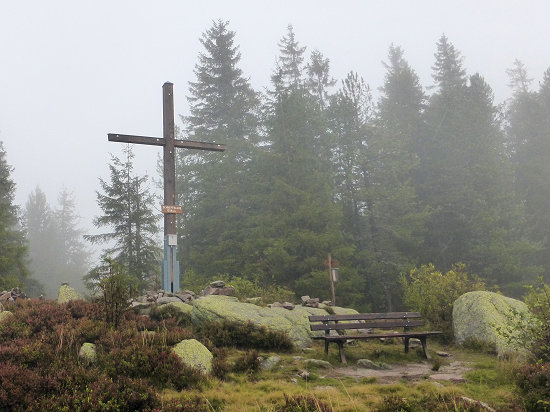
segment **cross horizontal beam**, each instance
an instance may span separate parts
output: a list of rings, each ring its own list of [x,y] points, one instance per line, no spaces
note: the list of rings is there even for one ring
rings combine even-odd
[[[144,136],[117,134],[110,134],[108,136],[108,141],[127,143],[161,146],[165,146],[165,139],[161,138]],[[201,150],[216,151],[222,152],[226,150],[226,145],[213,143],[193,141],[191,140],[182,140],[174,139],[174,146],[180,148],[185,148]]]

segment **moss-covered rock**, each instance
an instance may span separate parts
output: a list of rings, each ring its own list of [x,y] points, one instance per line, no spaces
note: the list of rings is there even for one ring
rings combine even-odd
[[[257,325],[262,325],[271,330],[284,332],[288,333],[294,345],[302,348],[311,345],[311,337],[314,333],[310,331],[310,323],[308,319],[309,315],[322,315],[328,313],[323,310],[309,307],[297,306],[292,310],[274,307],[272,308],[261,307],[253,304],[239,302],[237,298],[232,297],[211,295],[199,298],[193,302],[193,310],[190,315],[193,323],[200,325],[202,321],[221,321],[225,320],[244,324],[249,321]],[[315,334],[323,333],[317,331]]]
[[[207,348],[195,339],[187,339],[189,340],[184,340],[177,344],[173,349],[174,353],[179,356],[183,363],[204,373],[210,373],[212,370],[212,363],[213,355]]]
[[[187,314],[191,313],[193,309],[193,306],[180,301],[178,302],[171,302],[161,306],[161,308],[160,306],[161,311],[166,309],[164,308],[174,308],[179,312]]]
[[[83,343],[79,351],[79,357],[87,364],[95,364],[97,360],[97,353],[95,344],[87,342]]]
[[[491,345],[495,345],[499,355],[506,353],[517,352],[523,349],[509,345],[503,337],[498,334],[497,329],[507,326],[510,321],[513,311],[524,313],[528,313],[528,309],[526,304],[518,300],[506,297],[495,293],[484,291],[469,292],[459,297],[453,304],[453,325],[454,335],[457,343],[461,344],[471,339],[475,341]]]
[[[9,319],[9,318],[13,316],[13,313],[7,310],[2,310],[4,311],[0,312],[0,322],[2,322]]]
[[[58,303],[64,303],[68,302],[72,300],[79,300],[83,298],[77,293],[75,289],[74,289],[67,284],[62,284],[60,287],[57,300]]]

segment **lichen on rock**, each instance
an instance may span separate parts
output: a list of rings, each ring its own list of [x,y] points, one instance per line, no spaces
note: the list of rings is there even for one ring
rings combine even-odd
[[[212,363],[213,355],[207,348],[198,341],[194,339],[188,339],[182,341],[172,348],[173,351],[182,361],[186,365],[196,369],[204,373],[210,373],[212,369]]]
[[[87,364],[95,364],[97,360],[97,353],[95,344],[87,342],[83,343],[79,351],[79,357]]]
[[[4,311],[0,312],[0,322],[2,322],[8,319],[13,316],[14,316],[13,313],[7,310],[2,310]]]
[[[302,348],[310,345],[313,334],[310,330],[309,316],[314,314],[319,315],[328,314],[324,310],[308,307],[296,306],[293,310],[289,310],[275,307],[271,308],[262,307],[248,303],[239,302],[237,298],[224,296],[210,295],[193,301],[193,310],[191,314],[191,319],[195,324],[199,325],[204,321],[221,321],[226,320],[232,322],[243,323],[250,321],[259,326],[264,326],[269,330],[283,332],[288,334],[294,345]]]
[[[60,287],[57,300],[58,303],[64,303],[68,302],[72,300],[79,300],[83,298],[76,292],[76,290],[69,286],[69,285],[65,283],[60,286]]]
[[[506,341],[506,339],[498,333],[498,328],[506,328],[509,324],[514,312],[527,314],[528,310],[527,305],[521,301],[500,295],[496,293],[484,291],[469,292],[459,297],[453,304],[453,323],[454,335],[457,343],[461,344],[470,339],[491,345],[495,345],[499,355],[521,351],[522,348],[515,347]]]

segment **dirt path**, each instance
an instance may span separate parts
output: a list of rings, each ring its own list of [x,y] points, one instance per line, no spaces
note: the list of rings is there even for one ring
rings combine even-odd
[[[427,362],[389,365],[391,369],[367,369],[354,366],[336,367],[332,369],[330,375],[335,377],[342,376],[361,378],[375,377],[378,383],[392,383],[404,379],[412,381],[422,379],[430,379],[438,381],[465,382],[464,374],[471,369],[459,361],[453,361],[446,365],[442,365],[438,371],[432,371],[432,364]]]

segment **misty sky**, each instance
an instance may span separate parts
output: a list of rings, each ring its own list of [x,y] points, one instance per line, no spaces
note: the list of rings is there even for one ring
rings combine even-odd
[[[267,88],[278,51],[278,42],[292,23],[298,41],[310,51],[317,49],[330,59],[333,76],[340,81],[350,70],[357,71],[374,90],[382,85],[384,73],[383,62],[391,43],[401,46],[409,63],[418,73],[424,86],[432,85],[431,68],[437,40],[444,32],[465,58],[464,64],[469,74],[480,72],[493,88],[498,104],[509,96],[505,71],[517,57],[527,66],[536,86],[550,63],[550,1],[471,0],[465,1],[378,1],[368,0],[326,1],[322,0],[294,1],[227,0],[207,1],[96,0],[92,1],[22,1],[4,1],[0,13],[1,62],[0,67],[0,141],[4,142],[8,163],[15,168],[12,176],[17,185],[16,203],[23,206],[30,192],[39,184],[52,205],[63,186],[74,191],[83,229],[92,229],[91,218],[99,212],[95,197],[99,176],[107,177],[109,153],[120,155],[123,144],[107,142],[108,132],[162,136],[162,111],[161,86],[166,81],[174,82],[176,114],[187,114],[188,82],[195,80],[193,73],[200,47],[199,38],[215,19],[229,20],[242,54],[241,67],[256,89]],[[137,170],[155,175],[160,147],[135,147]]]

